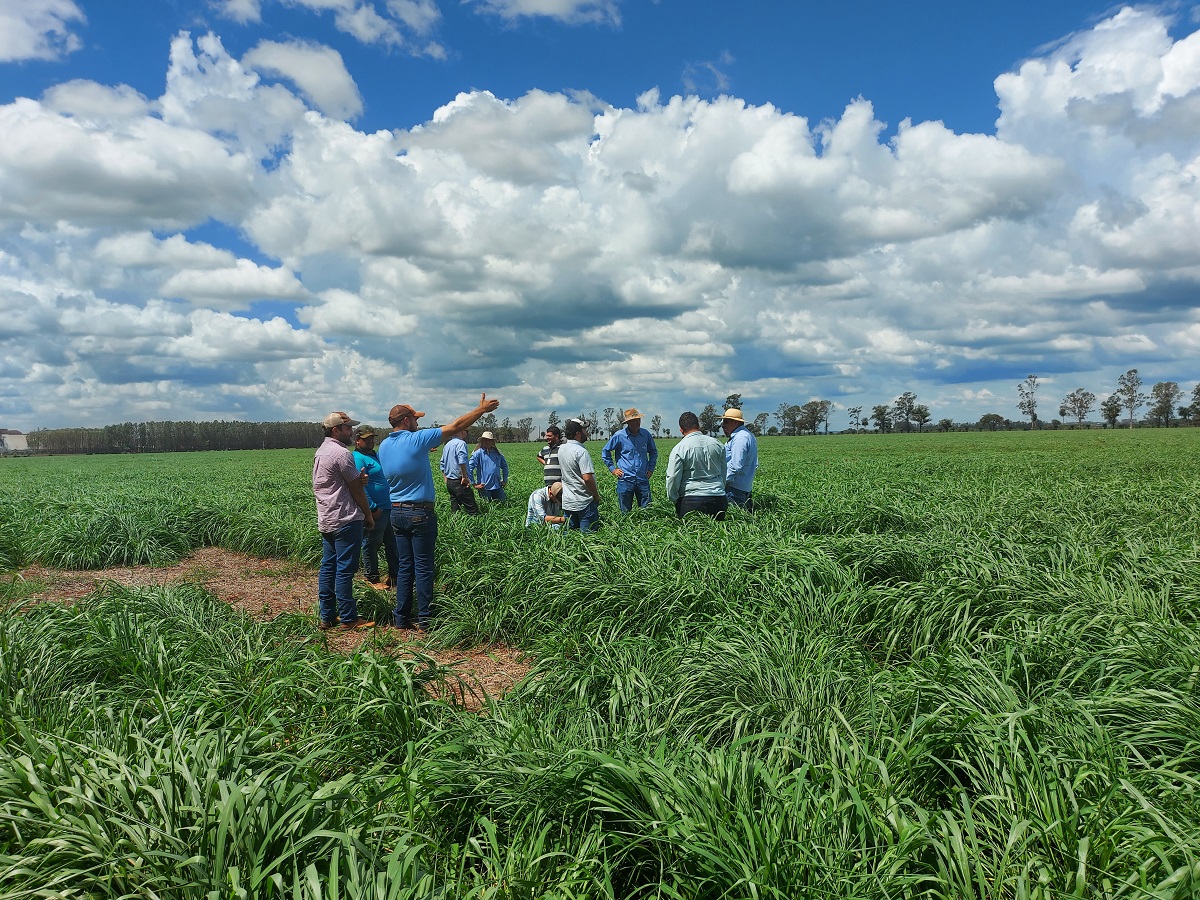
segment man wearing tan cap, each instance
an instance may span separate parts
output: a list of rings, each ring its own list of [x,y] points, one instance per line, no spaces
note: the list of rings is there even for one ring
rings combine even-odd
[[[437,531],[437,520],[434,510],[434,484],[428,454],[457,432],[466,429],[484,415],[498,408],[499,400],[488,400],[483,393],[478,407],[442,427],[418,430],[418,420],[426,414],[406,404],[396,404],[389,412],[389,422],[394,430],[379,444],[377,453],[390,487],[391,517],[399,559],[396,606],[393,612],[393,624],[399,628],[415,627],[422,632],[430,626],[435,615],[433,604],[434,564]],[[415,589],[418,617],[415,623],[411,614]]]
[[[742,410],[738,408],[725,409],[722,420],[722,429],[728,440],[725,446],[726,462],[726,491],[728,502],[749,510],[753,510],[752,497],[753,482],[758,462],[756,436],[745,426]]]
[[[375,623],[360,619],[353,593],[353,579],[358,567],[364,529],[373,527],[374,520],[358,469],[348,447],[353,435],[353,427],[360,423],[343,412],[333,412],[322,421],[325,438],[315,454],[312,479],[318,526],[322,539],[323,553],[318,575],[319,629],[329,629],[339,624],[346,629],[371,628]]]
[[[642,415],[636,408],[624,409],[623,419],[625,426],[614,433],[602,449],[602,461],[617,480],[617,495],[620,509],[624,512],[631,512],[635,496],[643,509],[651,502],[649,477],[653,475],[657,462],[658,452],[654,439],[649,432],[641,428]]]

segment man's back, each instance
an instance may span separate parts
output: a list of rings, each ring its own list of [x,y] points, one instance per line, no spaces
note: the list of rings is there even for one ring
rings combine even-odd
[[[560,446],[558,456],[563,486],[562,506],[564,510],[575,512],[585,509],[592,498],[583,479],[583,474],[594,474],[594,468],[590,455],[585,447],[577,441],[571,440]]]
[[[726,462],[724,447],[720,442],[697,431],[688,433],[671,451],[666,477],[668,498],[673,502],[684,496],[713,496],[724,495]]]

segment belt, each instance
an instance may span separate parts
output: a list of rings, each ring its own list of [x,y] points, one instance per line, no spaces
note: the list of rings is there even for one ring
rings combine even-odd
[[[435,509],[434,503],[430,502],[401,502],[392,504],[392,508],[412,508],[431,511]]]

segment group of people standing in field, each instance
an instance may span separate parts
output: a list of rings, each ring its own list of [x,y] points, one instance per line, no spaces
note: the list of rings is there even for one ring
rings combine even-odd
[[[439,466],[454,511],[478,514],[475,492],[492,501],[506,501],[509,467],[491,432],[484,432],[474,453],[467,454],[466,433],[470,426],[500,405],[483,394],[477,407],[443,426],[419,430],[417,421],[426,414],[406,404],[393,405],[388,416],[392,431],[378,442],[374,430],[338,411],[323,419],[324,440],[314,457],[313,486],[323,550],[318,580],[319,628],[364,629],[377,625],[359,616],[352,588],[361,558],[366,580],[377,588],[396,588],[392,627],[427,631],[436,615],[433,598],[434,558],[437,535],[434,482],[427,454],[443,445]],[[666,473],[666,492],[680,518],[694,512],[723,520],[729,503],[750,509],[757,458],[756,438],[745,426],[740,409],[727,409],[721,421],[726,445],[701,432],[697,415],[687,411],[678,418],[682,439],[670,452]],[[562,428],[553,425],[545,431],[546,444],[537,455],[544,468],[544,485],[528,499],[526,527],[541,524],[590,532],[599,526],[600,497],[591,456],[586,447],[587,423],[569,418]],[[635,407],[624,411],[623,424],[602,447],[602,461],[616,480],[618,506],[624,513],[649,505],[658,452],[653,436],[641,427],[642,414]],[[378,552],[383,548],[390,579],[382,580]]]
[[[720,422],[728,440],[724,445],[701,431],[697,414],[687,411],[678,418],[682,439],[670,452],[666,474],[665,490],[679,517],[695,512],[723,520],[729,503],[751,509],[754,474],[757,468],[757,444],[755,436],[745,426],[741,409],[727,409]],[[600,498],[591,456],[583,445],[589,437],[585,421],[569,418],[561,429],[553,425],[545,431],[546,444],[538,456],[545,471],[545,484],[528,499],[526,526],[542,523],[588,531],[598,527]],[[622,512],[631,512],[635,503],[644,508],[651,503],[650,479],[657,467],[658,451],[653,435],[641,427],[642,415],[635,407],[624,411],[623,426],[608,439],[601,452],[602,461],[616,480],[617,503]]]

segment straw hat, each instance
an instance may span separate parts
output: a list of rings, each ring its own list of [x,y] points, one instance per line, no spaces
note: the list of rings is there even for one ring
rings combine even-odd
[[[725,420],[733,420],[744,424],[744,420],[742,410],[738,408],[730,408],[725,410],[722,418]]]

